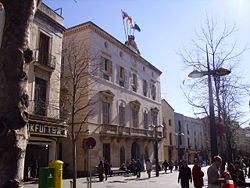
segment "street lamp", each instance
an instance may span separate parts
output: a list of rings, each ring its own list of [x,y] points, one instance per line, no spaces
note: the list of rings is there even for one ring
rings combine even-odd
[[[175,133],[175,134],[177,137],[177,144],[178,142],[177,149],[177,160],[179,163],[180,159],[180,141],[179,143],[180,138],[179,140],[180,136],[184,136],[184,133],[178,132],[180,133]]]
[[[154,151],[155,161],[156,175],[158,178],[159,174],[159,167],[158,169],[159,165],[158,152],[158,134],[157,130],[158,128],[162,128],[164,126],[162,125],[150,125],[150,126],[154,131],[154,142],[155,140],[154,145]]]
[[[210,67],[208,53],[207,47],[206,45],[207,63],[207,71],[201,71],[195,70],[188,75],[188,77],[194,78],[198,78],[202,77],[206,75],[208,76],[208,83],[209,101],[209,118],[210,126],[211,152],[211,158],[219,154],[218,153],[217,138],[216,131],[215,116],[214,112],[213,93],[212,88],[211,75],[214,76],[223,76],[231,73],[231,71],[223,68],[220,68],[215,70],[211,70]]]

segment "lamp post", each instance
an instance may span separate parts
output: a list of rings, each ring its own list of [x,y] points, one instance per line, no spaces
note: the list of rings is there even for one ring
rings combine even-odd
[[[157,138],[158,136],[157,129],[163,127],[163,125],[152,125],[149,127],[153,128],[154,132],[154,152],[156,171],[156,177],[160,176],[159,175],[159,170],[158,165],[159,167],[158,151],[158,138]]]
[[[177,136],[177,160],[179,163],[180,159],[180,137],[185,135],[184,134],[184,133],[179,132],[179,133],[174,134]]]
[[[206,45],[207,63],[207,71],[201,71],[195,70],[188,75],[188,77],[194,78],[198,78],[202,77],[206,75],[208,76],[208,85],[209,103],[209,115],[210,131],[211,157],[212,158],[218,154],[217,138],[216,131],[215,116],[214,111],[213,94],[212,85],[211,76],[223,76],[231,73],[232,72],[226,69],[222,68],[220,68],[215,70],[211,70],[209,60],[207,47]]]

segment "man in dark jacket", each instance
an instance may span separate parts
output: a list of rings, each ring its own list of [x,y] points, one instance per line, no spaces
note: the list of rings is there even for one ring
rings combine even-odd
[[[234,174],[236,182],[236,185],[242,187],[246,187],[243,185],[245,182],[245,177],[244,172],[241,168],[240,170],[240,162],[236,161],[234,164],[235,169]]]
[[[181,187],[184,188],[189,188],[189,179],[191,183],[192,182],[191,171],[191,170],[187,165],[187,161],[183,161],[183,165],[182,166],[179,170],[178,182],[178,184],[181,179]]]
[[[99,165],[98,166],[99,180],[99,181],[103,181],[104,177],[103,176],[104,170],[104,166],[103,161],[100,161]]]
[[[135,166],[137,177],[138,178],[140,178],[141,177],[142,165],[140,162],[139,158],[136,162]]]
[[[192,167],[192,172],[194,187],[197,188],[202,188],[203,184],[204,186],[203,179],[204,173],[201,169],[201,167],[198,159],[195,159],[193,169]]]
[[[110,165],[106,159],[104,163],[104,168],[105,180],[107,180],[107,178],[110,173]]]

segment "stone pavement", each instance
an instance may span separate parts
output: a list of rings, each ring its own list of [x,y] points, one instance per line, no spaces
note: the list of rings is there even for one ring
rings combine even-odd
[[[169,173],[169,171],[166,175],[162,170],[159,177],[155,177],[155,173],[153,171],[152,177],[148,180],[146,172],[142,172],[141,174],[141,178],[137,179],[136,176],[128,175],[130,176],[118,176],[108,177],[108,180],[103,182],[98,182],[98,178],[92,178],[93,182],[92,184],[92,188],[181,188],[180,183],[179,185],[177,181],[178,175],[178,171],[173,171],[173,173]],[[81,178],[77,179],[77,188],[87,188],[87,183],[86,178]],[[38,188],[38,184],[37,183],[33,184],[29,183],[24,184],[24,188]],[[67,180],[63,180],[63,188],[70,188],[70,183],[71,179],[65,179]],[[207,177],[206,173],[208,167],[203,167],[202,169],[205,175],[204,180],[205,186],[203,187],[207,187]],[[190,184],[190,188],[193,188],[193,184]]]

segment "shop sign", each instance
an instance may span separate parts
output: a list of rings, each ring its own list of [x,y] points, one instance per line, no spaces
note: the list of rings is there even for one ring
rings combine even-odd
[[[55,125],[44,122],[29,121],[28,125],[29,129],[29,131],[31,134],[42,135],[53,136],[57,136],[66,137],[67,135],[67,131],[66,127],[58,126],[60,125]]]

